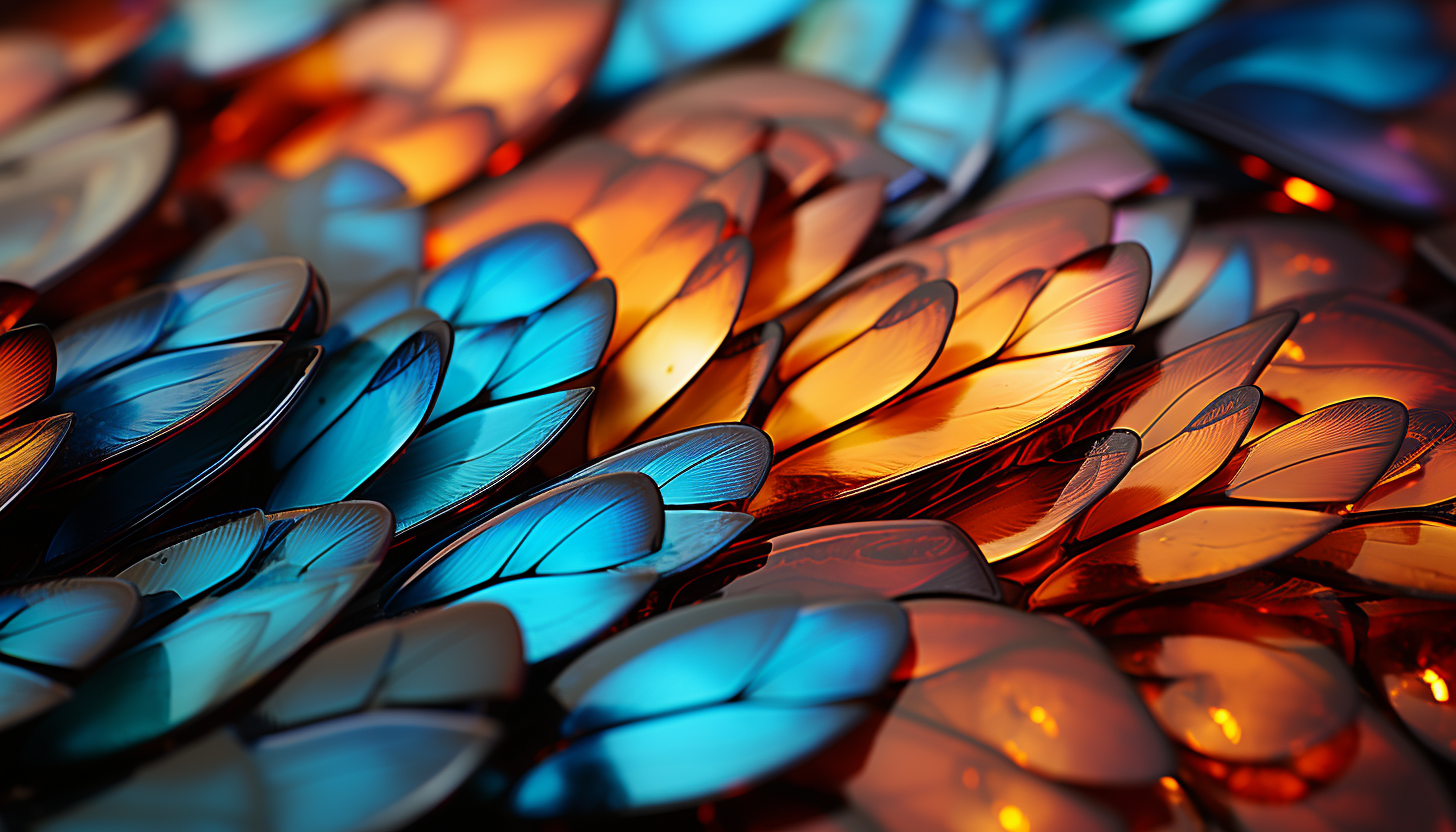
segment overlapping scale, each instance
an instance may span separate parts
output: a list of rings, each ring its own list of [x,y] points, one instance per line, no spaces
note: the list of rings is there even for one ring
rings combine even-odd
[[[264,543],[267,520],[261,511],[256,509],[211,519],[163,536],[154,552],[121,570],[117,576],[135,584],[144,601],[154,609],[190,603],[225,585],[241,575]]]
[[[929,467],[962,458],[1027,431],[1074,404],[1110,375],[1127,352],[1126,347],[1103,347],[998,364],[876,412],[864,422],[798,452],[775,465],[749,510],[759,517],[775,515],[882,486]]]
[[[989,562],[995,563],[1013,557],[1066,534],[1075,518],[1089,507],[1096,504],[1118,484],[1136,462],[1141,447],[1137,435],[1129,431],[1115,430],[1063,449],[1042,462],[1015,468],[981,482],[925,512],[947,518],[974,540]]]
[[[42,325],[29,325],[0,335],[0,393],[0,419],[7,420],[29,405],[47,397],[55,387],[57,368],[56,346],[48,330]]]
[[[775,450],[780,453],[879,406],[914,384],[938,357],[956,309],[955,288],[946,281],[935,281],[915,287],[876,320],[870,328],[793,379],[779,395],[764,420],[764,430],[774,438]]]
[[[110,545],[132,537],[222,475],[261,445],[304,393],[319,364],[321,350],[315,347],[283,355],[232,399],[194,426],[183,430],[178,437],[121,464],[96,478],[79,496],[46,550],[46,562],[51,567],[69,566]]]
[[[230,827],[341,832],[407,823],[427,813],[438,801],[458,788],[494,744],[499,731],[484,718],[473,715],[427,711],[390,711],[337,719],[270,737],[248,749],[226,728],[188,745],[173,755],[143,767],[122,783],[46,819],[41,828],[57,832],[94,828],[95,824],[123,824],[166,830],[191,828],[200,820]]]
[[[700,426],[639,443],[596,461],[571,475],[570,479],[579,479],[600,474],[631,471],[646,474],[654,480],[661,492],[664,504],[671,506],[706,505],[751,498],[763,486],[772,456],[771,439],[759,429],[747,425],[720,424]]]
[[[188,427],[219,407],[276,355],[282,345],[277,341],[247,341],[226,345],[198,347],[143,359],[74,387],[52,400],[52,408],[76,414],[73,430],[57,455],[48,477],[71,477],[115,462]]]
[[[828,743],[868,715],[868,708],[850,701],[874,693],[883,685],[906,647],[905,615],[891,603],[875,600],[831,601],[806,605],[793,594],[765,594],[711,602],[665,614],[623,632],[580,657],[553,682],[551,693],[569,709],[562,732],[581,736],[531,769],[516,787],[513,803],[526,816],[551,816],[666,807],[695,801],[772,775]],[[688,742],[713,753],[687,755]],[[791,724],[795,729],[766,741]]]
[[[376,569],[390,543],[392,524],[388,510],[374,502],[335,503],[303,514],[265,551],[251,576],[237,589],[193,608],[155,634],[105,664],[76,689],[75,697],[40,722],[30,741],[31,754],[52,764],[101,757],[161,736],[224,703],[259,680],[316,636],[341,610]]]
[[[1251,442],[1239,455],[1236,469],[1223,492],[1232,498],[1265,502],[1310,503],[1348,503],[1361,498],[1388,469],[1406,434],[1405,408],[1395,401],[1378,398],[1362,398],[1331,405],[1281,426]]]
[[[752,250],[745,238],[735,237],[720,244],[701,260],[672,300],[648,322],[626,346],[613,357],[604,370],[589,429],[588,453],[596,458],[627,441],[642,424],[685,387],[709,361],[732,330],[742,305],[752,260]]]
[[[734,326],[735,333],[782,315],[829,283],[848,263],[874,225],[880,211],[884,182],[878,177],[869,177],[840,185],[802,203],[788,216],[771,225],[760,224],[754,234],[754,270],[742,311]]]
[[[69,322],[55,331],[56,372],[55,387],[62,390],[143,354],[157,342],[173,302],[171,293],[162,288],[143,291],[121,301]]]
[[[842,524],[808,529],[772,538],[765,564],[753,572],[736,578],[722,590],[726,598],[749,593],[794,592],[805,598],[830,598],[838,596],[875,595],[888,598],[919,594],[954,594],[999,601],[1000,590],[979,549],[954,526],[940,521],[908,520]]]
[[[1108,249],[1096,250],[1059,267],[1048,276],[1001,352],[1003,358],[1012,358],[1049,353],[1097,342],[1129,331],[1133,328],[1147,298],[1151,266],[1146,250],[1136,243],[1123,243]]]
[[[894,705],[894,712],[924,720],[996,750],[1021,767],[1055,779],[1084,785],[1125,786],[1153,783],[1173,770],[1173,754],[1127,680],[1116,670],[1106,652],[1078,628],[983,602],[943,599],[905,601],[915,652],[914,665],[903,671],[912,681]]]
[[[536,313],[567,295],[596,271],[596,263],[584,245],[569,229],[556,224],[540,223],[526,226],[494,238],[453,259],[429,281],[423,292],[421,303],[455,325],[465,327],[499,323]]]
[[[520,623],[528,660],[535,662],[580,644],[623,615],[643,594],[656,574],[645,570],[602,572],[655,552],[663,543],[664,523],[663,500],[652,479],[640,473],[619,472],[569,481],[475,524],[419,557],[386,588],[385,613],[395,614],[422,606],[487,600],[508,607]]]
[[[644,440],[707,424],[743,421],[768,380],[777,359],[783,339],[783,328],[773,321],[729,338],[686,387],[640,430]]]
[[[581,375],[596,367],[606,348],[611,332],[616,303],[615,289],[612,280],[604,279],[584,286],[526,321],[521,328],[486,386],[492,398],[503,399],[542,390]]]
[[[690,278],[694,270],[721,239],[727,222],[727,216],[722,206],[714,202],[698,202],[686,209],[629,259],[611,278],[618,288],[617,314],[608,353],[613,355],[630,340],[650,318],[670,302],[675,294]]]
[[[267,501],[270,512],[323,504],[347,498],[377,476],[390,463],[421,428],[436,398],[448,359],[450,331],[443,323],[429,324],[396,348],[356,399],[296,457],[282,475]]]
[[[362,495],[390,507],[396,516],[396,533],[401,535],[420,524],[481,502],[491,490],[518,472],[545,450],[586,404],[592,389],[586,388],[530,397],[473,411],[425,432],[409,444],[408,453],[366,488]]]
[[[1280,567],[1334,586],[1371,589],[1378,592],[1450,600],[1456,597],[1456,572],[1451,565],[1450,546],[1456,535],[1456,528],[1440,521],[1414,518],[1371,522],[1348,526],[1332,531],[1311,545],[1290,555]]]
[[[1449,202],[1449,190],[1432,169],[1430,152],[1414,141],[1391,140],[1390,135],[1411,134],[1411,121],[1389,113],[1414,107],[1431,97],[1449,77],[1449,60],[1438,44],[1427,10],[1414,3],[1383,4],[1353,0],[1329,5],[1258,11],[1216,20],[1172,42],[1136,96],[1137,103],[1181,124],[1230,142],[1313,181],[1382,208],[1420,215],[1438,212]]]
[[[1301,414],[1342,400],[1362,396],[1381,396],[1397,400],[1410,409],[1423,407],[1449,410],[1456,402],[1450,370],[1451,355],[1456,355],[1456,340],[1446,329],[1410,310],[1363,295],[1336,295],[1313,300],[1303,308],[1299,322],[1257,381],[1263,392]]]
[[[172,164],[177,140],[174,120],[164,112],[155,112],[120,125],[99,129],[70,141],[41,149],[27,157],[24,164],[0,180],[0,214],[5,230],[0,235],[0,279],[39,291],[50,289],[134,222],[161,189]]]
[[[1340,518],[1332,514],[1279,507],[1249,506],[1215,506],[1185,510],[1115,538],[1072,558],[1044,581],[1029,599],[1032,606],[1061,606],[1107,600],[1214,581],[1269,563],[1304,547],[1340,524]]]
[[[330,301],[343,309],[358,299],[371,284],[398,270],[418,271],[422,262],[424,223],[420,208],[401,204],[404,187],[388,172],[362,160],[347,159],[332,163],[298,181],[276,187],[247,212],[235,217],[202,240],[181,265],[178,274],[186,276],[272,256],[293,255],[304,257],[321,274],[329,288]]]
[[[1119,666],[1133,677],[1148,682],[1141,687],[1150,710],[1169,737],[1206,756],[1239,764],[1271,761],[1301,754],[1334,737],[1355,718],[1360,698],[1353,678],[1340,658],[1321,645],[1296,638],[1248,640],[1202,635],[1167,635],[1160,638],[1131,638],[1113,645]]]
[[[1055,114],[1032,129],[1010,152],[1001,169],[1002,175],[1011,177],[984,199],[979,208],[984,211],[1072,194],[1087,193],[1109,200],[1129,195],[1150,182],[1158,173],[1157,164],[1136,141],[1111,122],[1099,116],[1068,110]]]
[[[1253,421],[1261,399],[1256,387],[1239,387],[1214,400],[1178,435],[1143,455],[1109,493],[1088,511],[1078,530],[1078,538],[1092,538],[1177,500],[1221,467],[1239,446]]]
[[[72,414],[61,414],[42,420],[17,426],[0,433],[0,512],[4,512],[34,484],[63,442],[74,422]]]
[[[489,604],[464,604],[365,627],[329,642],[312,654],[258,706],[258,718],[273,730],[345,714],[387,707],[427,706],[475,700],[512,698],[520,692],[524,677],[520,634],[511,615],[504,608]]]
[[[608,181],[592,202],[572,218],[571,226],[592,253],[603,272],[609,274],[620,271],[630,256],[659,233],[696,199],[697,193],[709,177],[708,173],[694,166],[661,158],[652,158],[638,162]]]

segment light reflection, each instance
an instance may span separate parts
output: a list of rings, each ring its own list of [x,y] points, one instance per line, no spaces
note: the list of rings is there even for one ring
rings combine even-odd
[[[1422,681],[1430,686],[1433,698],[1438,702],[1446,702],[1449,698],[1449,689],[1446,682],[1435,670],[1428,668],[1423,671],[1421,677]]]

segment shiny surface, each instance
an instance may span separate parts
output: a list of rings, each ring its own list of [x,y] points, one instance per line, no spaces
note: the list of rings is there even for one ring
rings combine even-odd
[[[698,190],[708,179],[707,173],[693,166],[664,159],[650,159],[639,162],[611,179],[589,205],[573,218],[571,226],[592,253],[603,273],[612,274],[621,271],[631,255],[655,236],[694,201]]]
[[[1150,710],[1169,737],[1204,755],[1227,761],[1250,762],[1273,760],[1302,753],[1331,738],[1353,719],[1360,703],[1354,679],[1339,658],[1323,646],[1295,638],[1272,639],[1262,642],[1198,635],[1171,635],[1145,642],[1134,641],[1114,648],[1120,668],[1138,678],[1158,681],[1142,688]]]
[[[1109,249],[1100,249],[1077,258],[1053,271],[1024,314],[1001,354],[1004,359],[1042,354],[1085,345],[1130,331],[1135,324],[1148,294],[1151,267],[1146,250],[1137,244],[1122,243]]]
[[[498,323],[537,312],[571,292],[596,270],[596,263],[581,242],[570,230],[558,225],[542,223],[527,226],[490,240],[451,261],[425,287],[421,302],[454,325],[473,326]]]
[[[1290,555],[1286,562],[1288,570],[1337,586],[1371,589],[1380,592],[1449,600],[1456,597],[1456,569],[1452,568],[1449,555],[1452,542],[1456,540],[1456,527],[1432,520],[1404,519],[1349,526],[1331,532],[1315,543]]]
[[[582,287],[525,322],[487,385],[492,398],[503,399],[541,390],[583,374],[596,367],[604,352],[611,330],[616,298],[614,284],[609,280],[601,280]]]
[[[1268,563],[1300,549],[1339,524],[1339,517],[1315,512],[1274,507],[1218,506],[1184,511],[1149,526],[1120,536],[1076,557],[1052,574],[1031,596],[1033,606],[1069,605],[1209,582]]]
[[[0,512],[4,511],[32,485],[65,439],[75,420],[71,414],[61,414],[40,421],[18,425],[0,433]]]
[[[1111,373],[1126,354],[1126,347],[1105,347],[999,364],[884,409],[862,423],[778,462],[748,510],[761,518],[885,485],[921,469],[962,457],[1032,428],[1075,403]]]
[[[120,465],[98,478],[84,495],[77,496],[46,552],[46,562],[54,567],[69,564],[104,547],[133,536],[177,507],[258,447],[303,394],[319,365],[318,347],[282,355],[243,390],[195,426],[183,430],[179,436]]]
[[[1449,369],[1456,343],[1449,332],[1411,310],[1360,295],[1337,295],[1313,302],[1300,318],[1299,324],[1259,378],[1259,384],[1266,394],[1298,412],[1306,412],[1344,399],[1360,396],[1383,396],[1397,400],[1410,409],[1422,407],[1449,409],[1456,404],[1456,386]]]
[[[881,208],[883,182],[877,176],[843,184],[808,200],[797,207],[788,218],[769,226],[760,226],[753,235],[755,257],[752,280],[733,331],[738,332],[781,315],[826,285],[850,260],[872,228]]]
[[[684,388],[710,359],[730,333],[743,301],[753,253],[745,238],[734,237],[717,246],[695,268],[672,301],[640,330],[634,339],[610,360],[602,376],[589,430],[588,453],[596,458],[623,443],[653,414]]]
[[[976,486],[953,500],[962,509],[940,508],[931,510],[959,526],[979,547],[989,562],[997,562],[1020,554],[1061,533],[1074,518],[1104,497],[1127,473],[1137,460],[1140,445],[1136,435],[1127,431],[1115,431],[1068,448],[1039,464],[1014,469]]]
[[[362,495],[390,507],[396,518],[396,533],[402,533],[433,518],[479,503],[494,488],[527,466],[538,454],[542,453],[588,402],[590,388],[545,394],[474,411],[429,430],[410,443],[409,452],[365,489]]]
[[[292,461],[267,499],[268,510],[277,511],[322,504],[347,498],[376,476],[422,428],[442,381],[449,347],[449,331],[441,325],[430,325],[401,344],[378,370],[360,395]]]
[[[77,415],[72,435],[58,453],[52,475],[73,475],[92,466],[114,461],[183,428],[219,405],[276,353],[281,345],[276,341],[260,341],[191,349],[147,358],[64,392],[54,406]]]
[[[258,570],[245,584],[213,602],[198,606],[148,639],[107,663],[77,689],[75,697],[48,716],[30,742],[34,752],[53,762],[98,757],[159,736],[229,699],[278,665],[321,631],[370,576],[390,544],[389,511],[374,503],[340,503],[308,512],[264,555]]]
[[[1173,769],[1173,756],[1127,680],[1116,671],[1106,653],[1074,628],[1063,626],[998,606],[974,602],[930,599],[906,603],[918,662],[912,680],[894,707],[897,713],[914,715],[1001,752],[1017,765],[1052,778],[1075,783],[1124,786],[1153,782]],[[922,639],[949,640],[944,646],[962,654],[953,659],[942,654],[935,657],[946,664],[934,667],[920,667]],[[966,636],[979,630],[994,633],[981,644]],[[943,629],[951,621],[974,628],[957,633]]]
[[[1142,456],[1112,490],[1087,513],[1078,532],[1079,539],[1091,538],[1173,502],[1218,470],[1239,446],[1253,421],[1260,399],[1257,388],[1240,386],[1213,401],[1177,436]]]
[[[8,419],[27,406],[48,396],[55,387],[57,368],[57,351],[49,332],[43,326],[33,325],[9,331],[0,336],[0,370],[4,370],[0,383],[0,419]]]
[[[1224,492],[1232,498],[1273,502],[1306,503],[1347,503],[1358,499],[1385,473],[1406,434],[1405,408],[1390,399],[1369,398],[1352,400],[1325,407],[1269,432],[1252,442]]]
[[[611,278],[617,287],[617,314],[607,354],[614,354],[632,338],[650,318],[670,302],[698,265],[721,239],[728,218],[721,206],[710,202],[691,205],[630,258]]]
[[[640,437],[648,439],[703,425],[744,421],[751,405],[768,380],[784,336],[782,327],[773,321],[729,338],[688,385],[641,430]]]
[[[894,263],[855,285],[828,305],[805,325],[788,345],[778,364],[777,377],[785,381],[791,380],[852,340],[868,329],[912,290],[929,279],[928,271],[916,263]]]
[[[960,320],[1010,280],[1030,269],[1048,269],[1109,240],[1112,220],[1110,208],[1103,201],[1089,197],[1070,197],[1035,205],[996,212],[958,224],[934,234],[929,241],[943,251],[948,278],[958,290],[957,320],[939,364],[926,376],[927,383],[942,379],[983,354],[981,327]],[[968,350],[962,344],[969,342],[979,345]]]
[[[913,594],[959,594],[991,600],[999,599],[1000,589],[976,546],[954,526],[940,521],[909,520],[842,524],[803,530],[771,539],[767,562],[760,568],[734,580],[723,589],[725,597],[753,593],[792,591],[808,599],[858,594],[877,595],[888,598]]]
[[[935,281],[914,288],[890,308],[865,332],[812,366],[785,387],[764,419],[763,429],[774,438],[775,452],[782,452],[877,407],[913,385],[938,357],[956,308],[955,290],[947,281]]]
[[[759,429],[747,425],[719,424],[689,429],[638,443],[588,465],[569,476],[574,480],[605,473],[627,471],[641,472],[651,477],[661,491],[664,503],[671,506],[701,505],[749,498],[763,486],[772,456],[771,439]]]

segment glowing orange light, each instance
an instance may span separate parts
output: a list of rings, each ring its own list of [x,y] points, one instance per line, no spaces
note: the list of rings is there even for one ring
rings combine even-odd
[[[1283,191],[1290,199],[1321,211],[1328,211],[1334,206],[1334,198],[1330,193],[1308,181],[1295,177],[1290,177],[1284,181]]]
[[[1242,171],[1247,175],[1253,178],[1262,180],[1269,176],[1272,172],[1272,167],[1265,161],[1257,157],[1250,155],[1246,155],[1240,158],[1239,164]]]
[[[485,167],[486,173],[490,176],[499,176],[513,169],[521,160],[524,154],[521,147],[516,141],[507,141],[499,146],[487,159]]]
[[[1241,730],[1236,720],[1228,710],[1224,708],[1210,709],[1210,714],[1214,722],[1220,726],[1226,738],[1233,743],[1238,743],[1241,737]]]
[[[1433,698],[1438,702],[1446,702],[1449,698],[1449,689],[1447,683],[1437,672],[1429,668],[1424,670],[1421,677],[1422,681],[1430,686]]]
[[[1006,806],[998,812],[998,821],[1006,832],[1027,832],[1030,828],[1030,824],[1024,812],[1015,806]]]
[[[1178,781],[1174,778],[1170,776],[1163,776],[1158,779],[1161,786],[1168,791],[1178,791],[1180,788]]]

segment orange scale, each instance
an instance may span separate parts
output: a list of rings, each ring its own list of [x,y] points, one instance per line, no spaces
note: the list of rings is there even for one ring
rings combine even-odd
[[[710,176],[699,168],[669,159],[649,159],[630,166],[605,185],[593,201],[571,220],[571,227],[592,253],[601,271],[609,276],[622,270],[630,256],[660,232],[696,200],[696,194]]]
[[[1258,384],[1265,393],[1302,414],[1342,400],[1364,396],[1379,396],[1395,399],[1410,409],[1427,408],[1449,411],[1456,410],[1456,335],[1413,311],[1371,297],[1351,294],[1312,299],[1301,304],[1299,323],[1259,377]]]
[[[771,172],[775,174],[782,183],[788,196],[797,200],[835,172],[836,158],[833,149],[812,132],[792,127],[781,126],[773,131],[763,148],[763,155]]]
[[[701,425],[744,421],[751,406],[766,382],[779,352],[783,338],[782,326],[770,322],[728,339],[694,378],[636,437],[643,441]]]
[[[1147,297],[1152,265],[1145,249],[1138,243],[1121,243],[1091,251],[1059,267],[1047,277],[1001,352],[1002,357],[1009,358],[1043,354],[1090,344],[1131,331],[1137,321]]]
[[[625,121],[612,125],[604,134],[621,143],[639,157],[662,156],[677,159],[720,175],[762,147],[768,129],[761,119],[726,111],[686,111],[655,114],[650,118]]]
[[[607,357],[614,355],[641,327],[647,320],[670,301],[697,265],[722,238],[727,224],[727,216],[722,206],[714,202],[701,202],[690,205],[611,275],[618,291],[617,310],[612,336],[606,352]]]
[[[912,680],[894,704],[894,713],[910,714],[996,749],[1023,767],[1052,778],[1091,786],[1134,786],[1154,783],[1173,772],[1173,753],[1133,689],[1093,638],[1063,619],[1047,619],[995,605],[946,599],[904,601],[915,649],[913,663],[900,671]]]
[[[890,713],[881,723],[870,725],[846,738],[844,745],[858,752],[853,758],[861,764],[845,774],[834,769],[822,787],[846,798],[855,813],[868,816],[869,822],[856,818],[844,828],[883,830],[887,832],[959,832],[965,830],[1080,832],[1113,832],[1127,827],[1115,813],[1078,791],[1052,783],[1013,765],[998,753],[911,716]],[[838,826],[797,828],[828,832]],[[827,753],[818,759],[821,763],[831,756]]]
[[[842,270],[862,244],[877,220],[882,203],[883,179],[873,177],[839,185],[801,204],[786,218],[768,228],[760,227],[754,236],[756,262],[747,297],[735,331],[741,331],[787,312],[825,286]]]
[[[58,45],[50,39],[33,33],[13,32],[0,38],[0,81],[6,92],[0,100],[0,129],[6,129],[19,123],[46,102],[61,92],[72,80],[65,63],[65,55]]]
[[[1231,498],[1266,502],[1299,503],[1348,503],[1359,499],[1388,468],[1406,433],[1406,410],[1399,402],[1380,398],[1355,399],[1322,408],[1279,427],[1247,444],[1232,464],[1222,491]]]
[[[915,287],[891,307],[868,329],[802,373],[785,387],[764,419],[763,428],[774,439],[775,452],[783,452],[881,405],[912,385],[929,367],[939,354],[955,310],[955,289],[946,281],[935,281]]]
[[[0,336],[0,423],[8,419],[29,405],[47,397],[54,388],[56,368],[56,348],[49,331],[43,325],[30,325],[8,331]]]
[[[734,237],[719,245],[699,263],[672,301],[652,318],[607,365],[600,380],[588,431],[588,453],[593,459],[617,447],[689,384],[727,339],[743,300],[752,253],[745,238]]]
[[[607,181],[632,164],[632,156],[615,143],[598,139],[583,139],[566,144],[530,165],[467,189],[431,206],[426,247],[426,266],[441,266],[483,242],[511,230],[536,222],[568,223],[596,197]]]
[[[13,427],[0,433],[0,513],[6,509],[32,485],[61,444],[74,422],[73,414],[65,413],[34,422]]]
[[[873,326],[875,322],[912,290],[929,279],[923,266],[908,262],[898,262],[890,265],[830,303],[801,329],[787,348],[778,366],[778,379],[787,381],[796,377]]]
[[[1340,523],[1339,516],[1282,507],[1248,506],[1216,506],[1186,510],[1115,538],[1074,557],[1046,579],[1027,600],[1031,607],[1066,606],[1099,602],[1215,581],[1264,565],[1307,546]]]
[[[732,581],[722,590],[725,597],[757,592],[793,592],[810,599],[859,595],[892,598],[913,593],[974,593],[993,601],[986,591],[995,589],[994,579],[982,563],[974,544],[949,523],[926,520],[899,520],[840,524],[810,528],[769,539],[766,561],[761,567]],[[753,553],[758,558],[765,557],[760,550]]]
[[[1074,197],[1006,209],[954,225],[930,237],[929,242],[941,249],[946,265],[946,275],[960,293],[957,320],[941,360],[927,375],[924,384],[930,384],[950,376],[973,363],[992,341],[1000,340],[992,350],[999,350],[1006,340],[985,335],[984,318],[971,316],[985,301],[1030,270],[1047,270],[1108,242],[1112,226],[1112,212],[1107,203],[1092,197]],[[1011,317],[1021,318],[1013,311],[1028,287],[1024,286],[1003,297],[993,308],[997,313],[995,333]]]
[[[921,282],[945,278],[945,264],[943,255],[935,248],[922,241],[901,246],[872,258],[838,277],[792,310],[779,317],[787,332],[795,336],[808,325],[813,318],[846,296],[855,292],[865,283],[891,270],[924,270],[925,276]],[[865,315],[865,322],[857,332],[868,326],[879,313],[872,316]],[[888,301],[884,306],[886,310],[894,301]]]
[[[1322,293],[1354,291],[1382,297],[1399,287],[1403,278],[1403,267],[1387,252],[1350,231],[1344,224],[1322,217],[1269,215],[1246,220],[1221,223],[1212,227],[1216,232],[1246,242],[1253,257],[1256,288],[1254,310],[1259,313],[1298,298]]]
[[[457,35],[455,57],[448,72],[431,94],[434,105],[449,109],[473,105],[487,106],[495,113],[505,136],[530,140],[583,90],[606,45],[616,15],[616,4],[608,0],[541,0],[527,4],[498,3],[493,0],[446,0],[440,4],[453,19]]]
[[[1450,556],[1456,544],[1456,527],[1435,520],[1413,518],[1363,523],[1335,530],[1281,562],[1280,568],[1339,587],[1456,601],[1456,560]]]
[[[1150,711],[1168,736],[1199,754],[1228,762],[1265,763],[1304,754],[1344,730],[1355,716],[1361,698],[1354,678],[1340,657],[1321,644],[1293,637],[1245,640],[1198,634],[1119,638],[1110,645],[1119,667],[1142,682],[1139,686]]]
[[[1163,445],[1184,429],[1208,404],[1230,389],[1252,384],[1293,324],[1293,313],[1270,315],[1213,337],[1124,375],[1087,405],[1080,420],[1059,425],[1062,433],[1072,432],[1075,436],[1064,438],[1054,432],[1043,440],[1063,444],[1071,439],[1117,427],[1137,432],[1142,438],[1144,453]]]
[[[786,513],[886,486],[930,467],[965,459],[1036,427],[1075,404],[1110,375],[1130,349],[1125,347],[1104,347],[1001,363],[881,409],[863,422],[777,462],[748,510],[760,518]]]
[[[724,207],[733,223],[733,232],[747,234],[752,231],[761,205],[767,172],[765,163],[759,154],[751,154],[720,175],[706,182],[698,191],[697,199],[716,202]]]
[[[1363,706],[1346,740],[1313,750],[1285,767],[1284,783],[1296,788],[1257,789],[1256,776],[1246,776],[1244,771],[1231,772],[1224,783],[1191,781],[1194,793],[1204,802],[1246,832],[1326,832],[1330,830],[1396,829],[1413,832],[1449,832],[1456,827],[1456,813],[1444,783],[1417,749],[1381,715]]]
[[[941,356],[935,367],[922,378],[915,389],[923,389],[984,362],[1000,353],[1016,332],[1045,281],[1045,273],[1040,270],[1030,270],[1015,277],[970,309],[963,309],[954,323]]]
[[[1456,703],[1452,699],[1453,680],[1456,676],[1456,628],[1456,608],[1449,604],[1424,600],[1390,599],[1359,604],[1368,621],[1367,640],[1363,654],[1365,666],[1397,716],[1427,748],[1449,761],[1456,761]]]
[[[353,89],[392,89],[424,94],[441,82],[456,58],[458,30],[450,14],[438,6],[426,3],[397,3],[375,7],[349,21],[329,40],[337,62],[337,73],[343,83]]]
[[[1137,459],[1140,445],[1136,435],[1127,431],[1114,431],[1067,448],[1041,462],[1014,468],[976,485],[926,512],[928,516],[941,516],[960,527],[979,547],[989,562],[1002,562],[1066,535],[1073,520],[1099,500],[1122,479]]]
[[[714,72],[664,87],[637,104],[624,118],[629,119],[650,118],[660,113],[697,109],[726,109],[774,119],[786,117],[829,118],[844,122],[860,132],[869,133],[880,120],[885,108],[882,102],[867,93],[818,76],[796,72],[771,65],[758,65]]]
[[[1214,400],[1181,432],[1166,443],[1145,453],[1111,491],[1088,512],[1077,534],[1078,539],[1090,539],[1172,503],[1189,492],[1223,465],[1236,450],[1252,422],[1261,398],[1257,388],[1245,386],[1234,389]]]
[[[1363,512],[1430,507],[1456,499],[1456,444],[1449,441],[1454,429],[1446,414],[1437,411],[1415,410],[1410,412],[1407,437],[1391,466],[1373,488],[1353,505],[1353,512]]]

